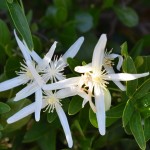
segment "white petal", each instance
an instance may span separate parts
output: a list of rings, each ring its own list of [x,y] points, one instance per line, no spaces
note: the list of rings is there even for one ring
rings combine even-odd
[[[40,114],[42,107],[42,90],[40,89],[36,91],[35,94],[35,120],[38,121],[40,120]]]
[[[105,111],[109,110],[111,106],[111,96],[109,90],[105,89],[107,90],[103,90],[104,94],[104,98],[105,106]]]
[[[70,78],[63,80],[59,81],[55,83],[47,84],[42,86],[43,90],[53,90],[60,89],[72,86],[73,85],[77,85],[80,79],[80,77],[72,77],[74,78]]]
[[[14,29],[14,34],[19,47],[26,61],[29,60],[31,61],[31,58],[29,54],[29,50],[28,47],[23,44],[23,43],[18,37],[15,30]]]
[[[117,81],[111,80],[123,91],[127,90],[126,89],[126,87],[119,81]],[[104,67],[106,70],[108,74],[114,74],[115,73],[112,67],[105,65],[104,66]]]
[[[73,69],[77,72],[82,73],[88,72],[92,70],[92,64],[90,63],[84,66],[78,66],[74,68],[76,69]]]
[[[9,118],[7,119],[7,123],[10,124],[15,122],[33,113],[35,109],[35,103],[33,103],[23,108],[15,114]]]
[[[45,62],[48,64],[51,60],[53,55],[56,48],[56,46],[57,42],[55,41],[51,47],[48,52],[45,56],[43,60]]]
[[[19,77],[21,76],[17,77],[14,78],[0,83],[0,89],[1,93],[3,91],[5,91],[18,86],[25,83],[25,81],[21,78]]]
[[[66,139],[68,143],[69,148],[71,148],[73,146],[73,142],[71,133],[67,118],[62,108],[61,109],[61,105],[60,107],[57,103],[55,106],[56,107],[56,111],[59,117],[61,123],[64,131],[65,133]]]
[[[101,135],[105,135],[106,130],[105,127],[106,129],[105,124],[105,117],[106,119],[105,114],[105,107],[104,96],[103,89],[97,89],[95,90],[94,88],[95,92],[94,90],[95,98],[96,111],[96,115],[98,124],[99,131]]]
[[[42,63],[42,60],[40,56],[34,51],[32,50],[30,53],[30,54],[34,60],[35,61],[39,64],[41,61]]]
[[[61,99],[69,97],[76,95],[77,92],[72,90],[71,88],[67,88],[57,91],[57,93],[56,94],[58,99]]]
[[[127,81],[134,80],[139,78],[144,77],[149,75],[149,72],[146,73],[138,74],[121,73],[115,74],[108,74],[106,77],[107,80],[120,81]]]
[[[123,57],[121,55],[115,54],[110,54],[109,57],[112,58],[117,58],[118,56],[119,60],[119,61],[117,65],[117,70],[120,70],[121,67],[123,62]]]
[[[65,61],[67,60],[67,58],[71,57],[71,58],[75,57],[79,50],[84,40],[84,37],[80,37],[71,47],[67,50],[63,56],[62,56]]]
[[[106,34],[102,34],[99,40],[94,49],[92,60],[92,67],[96,68],[100,68],[100,70],[103,62],[104,54],[104,52],[107,40]]]
[[[44,81],[43,81],[41,76],[38,74],[36,70],[32,64],[32,62],[31,61],[27,61],[26,63],[28,67],[34,78],[39,85],[40,86],[42,86],[44,83]]]
[[[36,92],[39,88],[40,87],[36,84],[38,83],[33,82],[33,83],[27,85],[27,86],[17,93],[15,99],[14,97],[14,101],[18,101],[27,97],[31,95]]]

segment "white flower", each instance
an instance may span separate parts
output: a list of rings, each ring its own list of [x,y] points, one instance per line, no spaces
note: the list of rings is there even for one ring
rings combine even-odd
[[[48,91],[44,92],[45,96],[43,96],[42,103],[42,108],[45,108],[44,112],[45,111],[47,111],[49,113],[53,113],[54,109],[55,109],[57,113],[61,123],[66,136],[67,142],[68,142],[68,146],[71,148],[73,144],[73,142],[69,126],[66,115],[65,114],[62,108],[61,99],[65,99],[64,98],[76,95],[76,90],[74,90],[70,88],[66,88],[58,91],[54,93],[50,91]],[[11,124],[35,112],[36,110],[36,102],[33,103],[23,108],[18,112],[9,118],[8,117],[7,123]]]
[[[38,64],[37,69],[38,67],[39,72],[43,73],[42,74],[42,76],[46,82],[50,80],[52,82],[60,81],[61,80],[65,79],[65,74],[64,76],[63,72],[65,68],[68,64],[67,63],[67,58],[71,57],[72,58],[77,54],[84,40],[84,37],[80,37],[65,53],[64,55],[59,57],[59,58],[56,56],[55,55],[53,61],[52,58],[53,57],[57,42],[54,42],[54,43],[51,47],[49,51],[44,57],[43,59],[40,58],[37,53],[33,51],[30,53],[33,58]]]
[[[107,81],[128,81],[132,80],[149,75],[149,73],[138,74],[118,73],[110,73],[103,69],[104,56],[105,56],[104,52],[107,39],[105,34],[102,34],[94,50],[92,59],[92,63],[85,66],[77,66],[75,69],[76,72],[82,73],[81,77],[75,77],[63,80],[56,83],[48,84],[43,86],[43,89],[46,90],[61,89],[67,87],[75,86],[84,87],[86,92],[90,95],[91,99],[89,101],[91,108],[96,112],[96,116],[97,118],[99,131],[101,135],[105,135],[105,111],[109,109],[111,105],[111,97],[109,92],[107,89],[107,85],[109,82]],[[95,100],[95,106],[92,101],[92,96],[94,96]]]
[[[39,120],[39,114],[40,114],[39,110],[41,110],[42,104],[41,105],[42,97],[42,91],[41,87],[44,83],[44,81],[41,77],[37,72],[36,67],[35,69],[35,64],[32,60],[27,50],[27,49],[26,45],[23,44],[18,37],[15,31],[14,30],[15,37],[19,47],[25,59],[24,64],[21,63],[21,67],[19,72],[17,72],[18,77],[16,77],[12,79],[5,81],[1,83],[0,84],[0,91],[3,91],[8,90],[15,87],[19,86],[19,85],[28,83],[28,84],[23,90],[26,92],[22,95],[24,96],[20,96],[20,94],[22,91],[22,90],[18,92],[16,95],[16,96],[14,99],[14,101],[17,101],[22,99],[28,96],[34,92],[35,92],[36,108],[35,114],[35,118],[38,122]],[[30,92],[29,90],[30,88]]]

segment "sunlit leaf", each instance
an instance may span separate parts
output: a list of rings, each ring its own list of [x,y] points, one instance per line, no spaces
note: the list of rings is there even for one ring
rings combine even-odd
[[[30,50],[32,50],[34,48],[31,34],[29,26],[27,20],[23,11],[19,4],[15,1],[11,3],[7,3],[7,4],[10,14],[15,26],[19,33],[20,33],[27,44]]]
[[[140,148],[144,150],[146,147],[146,143],[144,135],[144,131],[143,130],[141,117],[139,113],[138,112],[134,112],[130,121],[130,127],[133,134],[135,138],[135,139],[137,142]]]

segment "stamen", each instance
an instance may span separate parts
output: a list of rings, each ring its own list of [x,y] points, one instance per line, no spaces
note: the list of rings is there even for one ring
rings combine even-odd
[[[48,113],[52,112],[53,114],[55,107],[56,103],[57,104],[61,106],[63,105],[59,102],[62,101],[58,99],[55,93],[49,92],[45,92],[45,94],[44,98],[43,98],[47,105],[44,111],[44,112],[48,111]]]

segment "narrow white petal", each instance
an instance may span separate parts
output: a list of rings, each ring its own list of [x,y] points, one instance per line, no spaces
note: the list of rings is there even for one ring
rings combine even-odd
[[[77,92],[72,90],[71,88],[67,88],[57,91],[57,93],[56,94],[58,99],[61,99],[73,96],[77,94]]]
[[[42,86],[43,90],[53,90],[60,89],[72,86],[73,85],[77,85],[80,79],[80,77],[72,77],[74,78],[70,78],[59,81],[55,83],[47,84]]]
[[[106,130],[105,127],[106,129],[105,124],[105,118],[106,120],[105,113],[105,109],[104,94],[103,89],[97,89],[95,90],[94,88],[95,92],[94,90],[95,98],[96,111],[96,115],[98,124],[99,131],[101,135],[105,135]]]
[[[18,101],[27,97],[31,95],[36,92],[39,88],[40,87],[36,84],[38,83],[33,82],[33,83],[27,85],[27,86],[17,93],[14,99],[14,101]]]
[[[105,89],[107,90],[103,90],[104,94],[104,99],[105,107],[105,111],[109,110],[111,106],[111,96],[109,90]]]
[[[75,57],[79,50],[84,40],[84,37],[79,37],[81,38],[77,38],[79,39],[67,50],[63,56],[62,56],[65,61],[67,60],[67,58],[71,57],[71,58]]]
[[[61,109],[61,105],[60,107],[57,103],[55,106],[56,107],[56,111],[59,117],[61,123],[64,131],[65,133],[66,139],[68,143],[68,147],[71,148],[73,146],[73,142],[71,133],[67,118],[62,108]]]
[[[29,50],[28,47],[23,44],[23,43],[18,37],[15,30],[14,29],[14,34],[19,47],[26,61],[29,60],[31,61],[31,58],[29,54]]]
[[[53,55],[56,48],[56,46],[57,42],[55,41],[51,47],[48,52],[45,56],[43,60],[44,60],[45,63],[46,61],[47,65],[51,60]]]
[[[107,80],[120,81],[127,81],[134,80],[139,78],[144,77],[149,75],[149,72],[146,73],[138,74],[121,73],[113,74],[108,74],[106,77]]]
[[[43,82],[42,78],[38,73],[32,64],[32,62],[31,61],[27,61],[26,63],[28,67],[34,78],[39,85],[40,86],[42,86],[44,84],[44,80]]]
[[[126,89],[126,87],[119,81],[117,81],[111,80],[123,91],[127,90]],[[115,73],[112,67],[105,65],[104,66],[104,67],[108,74],[115,74]]]
[[[38,121],[40,120],[40,114],[42,107],[42,91],[43,90],[39,89],[35,92],[35,120]]]
[[[25,81],[21,78],[19,77],[21,76],[17,77],[14,78],[0,83],[0,92],[5,91],[18,86],[25,83]]]
[[[42,60],[40,56],[34,51],[32,50],[30,53],[31,57],[32,55],[33,60],[37,62],[39,64],[41,61],[42,63]]]
[[[92,70],[92,64],[90,63],[84,66],[78,66],[74,68],[76,69],[73,69],[77,72],[82,73],[88,72]]]
[[[99,40],[94,49],[92,60],[92,67],[97,68],[101,68],[103,61],[104,56],[104,52],[107,40],[106,34],[102,34]]]
[[[119,60],[117,66],[117,70],[120,70],[121,67],[123,62],[123,57],[121,55],[115,54],[110,54],[109,57],[112,58],[117,58],[118,56]]]
[[[7,119],[7,123],[10,124],[15,122],[33,113],[35,109],[35,103],[33,103],[23,108],[15,114],[9,118]]]

